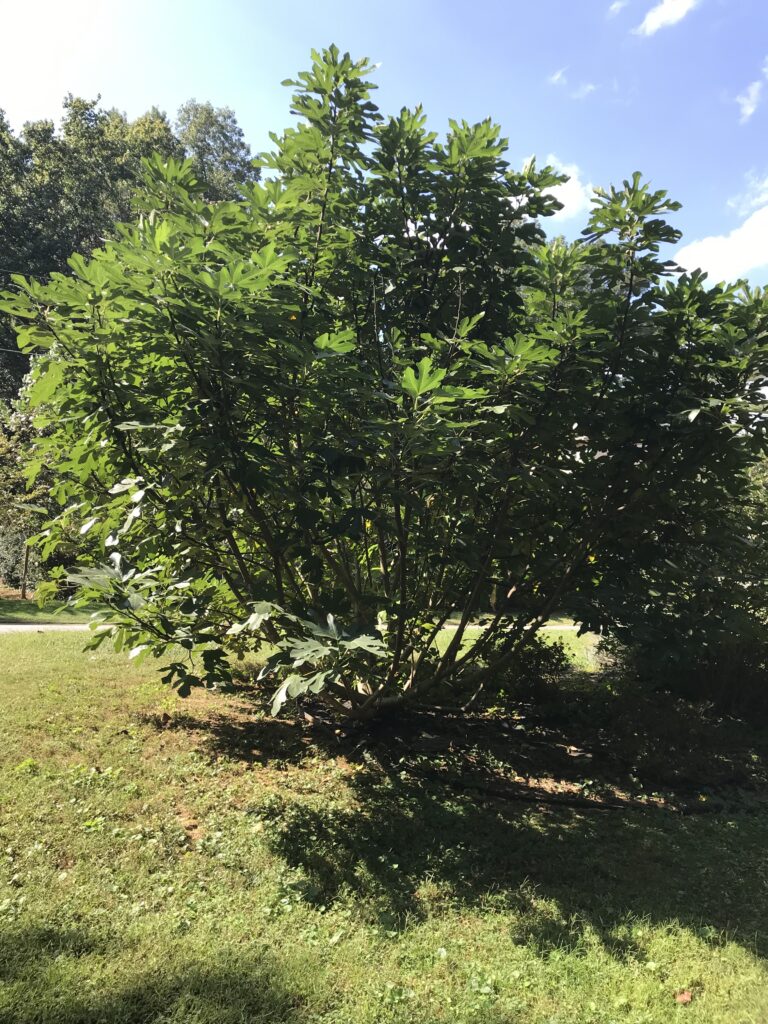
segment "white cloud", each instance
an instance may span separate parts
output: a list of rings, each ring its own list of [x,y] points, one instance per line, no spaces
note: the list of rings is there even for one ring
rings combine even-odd
[[[641,24],[633,31],[637,34],[650,36],[662,28],[673,25],[680,21],[698,5],[699,0],[660,0],[646,15]]]
[[[741,216],[745,216],[754,210],[768,204],[768,173],[764,178],[760,178],[754,171],[749,171],[746,176],[747,185],[744,191],[728,199],[727,203],[728,207],[734,210]]]
[[[739,227],[724,235],[706,237],[683,246],[675,255],[676,262],[688,270],[699,268],[706,271],[713,281],[732,281],[764,268],[768,281],[768,202],[747,217]]]
[[[571,98],[579,100],[585,98],[598,88],[592,83],[582,83],[579,87],[570,94]]]
[[[610,18],[618,14],[628,4],[629,0],[613,0],[608,9],[607,13]]]
[[[572,99],[582,100],[596,90],[597,86],[589,82],[579,84],[569,95]],[[557,70],[546,79],[550,85],[559,86],[568,86],[568,78],[566,74],[568,67],[567,66]]]
[[[740,115],[739,120],[741,124],[746,123],[754,114],[758,106],[763,88],[763,81],[757,80],[750,84],[744,92],[736,97],[736,101],[740,109]]]
[[[736,98],[736,102],[739,106],[740,110],[740,123],[744,124],[753,116],[761,100],[764,84],[761,79],[757,79],[750,83],[743,93],[739,94]],[[764,79],[768,80],[768,58],[766,58],[762,68],[762,75]]]
[[[546,164],[553,166],[556,170],[569,176],[569,180],[563,184],[554,187],[545,191],[563,204],[563,208],[552,217],[547,219],[550,223],[563,221],[572,219],[578,216],[582,216],[590,210],[593,187],[591,183],[583,183],[581,176],[581,170],[577,164],[564,164],[555,154],[549,154],[546,159]]]

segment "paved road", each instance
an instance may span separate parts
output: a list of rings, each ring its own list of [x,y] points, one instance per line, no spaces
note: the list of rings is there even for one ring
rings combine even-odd
[[[87,624],[55,623],[23,623],[0,623],[0,635],[8,633],[23,632],[85,631],[90,628]],[[539,627],[543,630],[576,631],[579,627],[575,625],[559,625],[555,624]],[[454,630],[458,627],[450,624],[442,627],[447,630]]]

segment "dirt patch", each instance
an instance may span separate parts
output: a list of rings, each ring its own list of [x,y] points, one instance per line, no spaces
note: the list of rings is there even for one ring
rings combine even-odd
[[[197,690],[174,710],[140,716],[149,729],[144,756],[153,757],[155,750],[189,749],[190,744],[214,760],[231,762],[234,771],[257,767],[264,778],[298,771],[307,759],[333,760],[353,772],[402,774],[466,794],[474,800],[504,800],[566,805],[596,810],[660,807],[680,813],[723,812],[768,806],[768,735],[748,722],[715,717],[708,709],[661,695],[629,695],[622,699],[595,686],[591,692],[562,691],[545,704],[521,704],[502,713],[489,712],[466,715],[445,711],[414,711],[376,720],[364,728],[334,725],[318,708],[305,707],[300,717],[273,719],[264,713],[261,701],[245,691],[225,695]]]
[[[205,832],[199,821],[199,817],[192,812],[189,808],[182,805],[177,805],[176,812],[176,816],[186,835],[188,841],[191,846],[196,846],[204,836]]]
[[[293,719],[275,719],[263,714],[259,706],[245,696],[237,694],[218,694],[202,689],[194,691],[171,711],[153,712],[137,716],[141,723],[152,728],[166,750],[178,747],[188,748],[191,737],[203,752],[250,764],[274,765],[278,762],[299,763],[316,744],[320,737]]]

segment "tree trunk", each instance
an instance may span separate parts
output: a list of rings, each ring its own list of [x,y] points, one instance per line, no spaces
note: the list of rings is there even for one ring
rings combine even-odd
[[[27,540],[25,537],[24,546],[24,560],[21,583],[21,600],[27,600],[27,586],[30,551]]]

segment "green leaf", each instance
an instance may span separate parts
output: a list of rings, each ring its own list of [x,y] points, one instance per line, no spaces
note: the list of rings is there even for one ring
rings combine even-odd
[[[407,367],[403,374],[401,383],[402,389],[415,400],[424,394],[438,388],[446,374],[446,370],[433,367],[432,361],[429,356],[425,356],[419,362],[415,372],[412,367]]]
[[[55,339],[50,330],[46,330],[38,324],[34,324],[30,326],[17,331],[17,341],[19,349],[23,352],[29,354],[39,350],[47,350],[51,348]],[[13,315],[19,315],[16,311]]]
[[[134,487],[138,481],[134,478],[126,478],[110,488],[108,492],[111,495],[118,495],[130,490]]]
[[[342,641],[342,646],[348,650],[355,650],[360,649],[380,657],[385,656],[388,652],[386,646],[380,638],[368,635],[361,635],[349,641]]]
[[[352,329],[339,332],[323,334],[316,338],[314,345],[319,351],[325,355],[337,355],[349,353],[356,348],[355,333]]]
[[[292,674],[287,676],[273,696],[271,707],[271,716],[276,716],[288,699],[294,698],[307,690],[308,684],[303,678],[297,674]]]
[[[31,386],[27,392],[27,397],[31,406],[36,407],[46,402],[52,397],[64,378],[64,366],[62,362],[55,360],[50,360],[42,372],[35,377]]]
[[[253,610],[244,622],[233,624],[227,631],[227,635],[237,635],[245,631],[254,632],[259,630],[265,622],[269,620],[275,613],[281,611],[277,606],[269,602],[258,602],[252,605]]]

